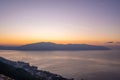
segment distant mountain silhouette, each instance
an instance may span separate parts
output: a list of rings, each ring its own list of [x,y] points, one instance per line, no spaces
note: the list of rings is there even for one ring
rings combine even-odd
[[[59,44],[48,42],[39,42],[41,43],[37,43],[29,44],[19,47],[20,50],[109,50],[109,48],[103,46],[99,46],[84,44]]]
[[[34,43],[21,46],[17,47],[19,46],[0,46],[0,50],[109,50],[109,48],[102,46],[91,45],[85,44],[58,44],[50,42],[42,42],[38,43]]]

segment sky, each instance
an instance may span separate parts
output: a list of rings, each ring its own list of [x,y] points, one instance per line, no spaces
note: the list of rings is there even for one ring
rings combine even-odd
[[[113,42],[113,41],[119,44],[120,40],[120,0],[0,0],[0,45],[20,45],[37,42],[47,42],[64,43],[62,44],[71,43],[78,43],[97,44],[103,44],[107,42]]]

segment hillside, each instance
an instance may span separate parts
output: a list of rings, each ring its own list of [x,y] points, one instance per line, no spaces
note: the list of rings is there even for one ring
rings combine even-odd
[[[30,66],[29,63],[19,62],[21,61],[16,62],[5,59],[1,57],[0,58],[0,74],[2,74],[16,80],[74,80],[72,79],[68,79],[56,74],[51,73],[47,71],[39,70],[38,70],[36,66]]]

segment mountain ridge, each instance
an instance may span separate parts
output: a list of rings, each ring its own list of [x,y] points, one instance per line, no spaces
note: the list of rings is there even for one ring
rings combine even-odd
[[[85,44],[58,44],[51,42],[40,42],[36,43],[33,43],[20,46],[0,46],[0,50],[110,50],[110,49],[104,46],[93,45]]]

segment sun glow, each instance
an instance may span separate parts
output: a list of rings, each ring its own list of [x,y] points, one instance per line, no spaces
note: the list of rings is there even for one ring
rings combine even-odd
[[[34,1],[19,1],[15,0],[17,1],[10,1],[12,2],[6,1],[0,1],[0,8],[1,12],[0,19],[0,45],[19,45],[37,42],[51,42],[67,44],[68,43],[80,43],[85,44],[83,43],[94,44],[103,44],[106,42],[111,41],[120,42],[120,23],[120,19],[119,14],[116,13],[120,11],[119,10],[118,5],[112,6],[114,8],[111,8],[111,5],[103,1],[104,5],[99,4],[99,1],[94,3],[94,0],[93,3],[82,0],[75,0],[75,2],[67,1],[66,2],[54,0],[49,2],[49,0],[47,1],[42,0]]]
[[[1,45],[22,45],[31,43],[42,42],[52,42],[60,44],[100,44],[104,42],[106,40],[102,39],[104,40],[100,39],[102,40],[95,40],[97,39],[93,40],[93,38],[91,39],[87,37],[88,38],[83,37],[85,38],[80,37],[80,38],[75,37],[77,38],[74,37],[74,39],[71,35],[71,37],[51,37],[45,36],[47,37],[43,36],[45,37],[23,37],[19,36],[9,37],[5,36],[7,37],[3,36],[5,37],[2,36],[0,42]]]

